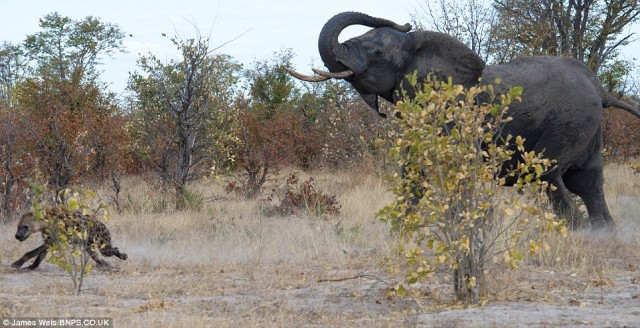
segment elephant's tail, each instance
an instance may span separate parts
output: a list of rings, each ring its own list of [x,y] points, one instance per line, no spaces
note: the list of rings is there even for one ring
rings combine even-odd
[[[602,104],[603,104],[603,107],[614,107],[622,109],[634,115],[639,118],[640,118],[640,111],[635,107],[627,103],[615,98],[609,94],[605,93]]]

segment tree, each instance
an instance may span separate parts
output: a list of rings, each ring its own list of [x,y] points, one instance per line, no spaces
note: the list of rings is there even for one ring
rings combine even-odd
[[[235,145],[235,152],[244,174],[241,184],[237,189],[248,198],[252,198],[258,195],[269,174],[274,173],[282,164],[291,162],[298,150],[305,147],[305,142],[300,139],[306,136],[302,123],[303,119],[301,113],[294,111],[294,100],[297,90],[291,77],[286,72],[284,68],[289,67],[292,54],[289,50],[281,53],[274,53],[272,57],[261,61],[254,62],[252,68],[245,71],[245,76],[248,81],[248,97],[239,100],[237,104],[239,124],[238,139]]]
[[[335,168],[343,168],[349,165],[362,165],[363,160],[371,160],[377,163],[383,162],[386,158],[386,154],[380,144],[395,127],[392,120],[383,120],[365,103],[357,92],[346,81],[328,81],[321,84],[311,84],[311,88],[297,101],[297,105],[304,114],[307,119],[312,121],[313,126],[317,132],[317,136],[314,140],[319,149],[316,160],[317,164]],[[380,103],[381,106],[393,106],[388,103]],[[382,110],[393,112],[392,108]]]
[[[100,62],[101,56],[110,56],[116,52],[124,52],[123,43],[125,35],[118,26],[114,24],[101,22],[98,18],[89,16],[82,20],[76,21],[55,12],[44,16],[39,22],[39,26],[44,30],[27,37],[24,45],[30,58],[37,63],[37,71],[40,76],[48,76],[59,82],[63,81],[77,83],[93,81],[98,77],[97,66]]]
[[[271,58],[261,61],[254,62],[253,68],[245,71],[245,75],[249,82],[249,94],[252,107],[257,110],[262,111],[266,118],[272,117],[276,112],[287,110],[286,105],[291,102],[297,92],[294,81],[291,77],[284,69],[284,67],[290,67],[293,53],[289,50],[278,53],[274,53]]]
[[[182,58],[164,63],[152,54],[139,58],[138,65],[145,75],[133,73],[128,87],[135,93],[136,130],[139,135],[138,151],[145,157],[150,159],[159,171],[164,182],[172,184],[176,194],[176,206],[184,209],[187,194],[186,184],[210,171],[215,143],[234,136],[229,131],[230,126],[225,124],[236,92],[234,86],[238,76],[240,66],[224,55],[213,55],[209,39],[198,34],[197,38],[183,39],[174,36],[171,41],[181,53]]]
[[[29,71],[27,60],[24,53],[24,49],[17,45],[13,45],[7,42],[3,42],[0,46],[0,105],[6,108],[15,108],[17,104],[15,95],[16,85],[25,78]]]
[[[16,91],[16,86],[24,80],[28,71],[27,60],[24,55],[24,50],[19,46],[5,42],[0,45],[0,193],[2,198],[0,202],[0,214],[6,217],[10,216],[22,199],[20,190],[26,186],[25,178],[30,174],[34,163],[28,153],[28,148],[25,143],[24,124],[24,116],[19,112]]]
[[[93,169],[93,174],[98,177],[100,182],[104,182],[113,171],[123,171],[129,168],[132,163],[128,151],[128,137],[126,129],[128,122],[126,115],[122,112],[118,106],[105,99],[98,102],[98,106],[91,116],[86,115],[84,124],[91,127],[91,133],[83,136],[82,141],[85,146],[89,148],[86,166]]]
[[[601,69],[614,62],[618,55],[617,51],[631,41],[633,34],[625,31],[626,27],[636,22],[640,14],[640,2],[625,0],[557,0],[531,1],[520,0],[510,1],[495,0],[494,5],[500,24],[496,24],[492,32],[500,43],[500,48],[495,55],[498,61],[505,61],[521,55],[552,55],[573,57],[584,62],[596,73],[601,73]]]
[[[104,94],[98,81],[99,73],[97,66],[101,57],[122,50],[122,41],[125,35],[116,25],[105,23],[94,17],[88,17],[83,20],[76,21],[53,12],[41,19],[39,24],[43,31],[28,36],[24,45],[26,52],[35,67],[35,73],[18,86],[18,99],[20,105],[26,112],[32,124],[29,130],[31,141],[35,146],[43,171],[49,178],[49,182],[58,190],[63,189],[86,170],[79,163],[86,163],[91,148],[83,142],[83,136],[96,134],[91,118],[99,111],[113,106],[104,106],[104,102],[109,102],[113,95]]]
[[[300,131],[300,119],[291,111],[278,111],[267,117],[264,112],[258,111],[250,106],[247,101],[238,102],[239,117],[239,139],[235,146],[235,153],[238,159],[240,168],[243,170],[244,176],[241,180],[241,187],[234,188],[248,198],[253,198],[258,195],[268,176],[276,172],[282,165],[290,163],[296,146],[295,137],[296,131]]]
[[[450,35],[460,40],[466,44],[486,61],[493,52],[494,43],[490,32],[494,25],[498,23],[496,20],[496,13],[491,6],[487,5],[487,1],[483,0],[468,0],[460,1],[438,0],[436,1],[424,0],[418,4],[420,9],[415,11],[412,15],[413,24],[419,29],[429,29]]]
[[[25,202],[24,196],[27,194],[23,192],[28,188],[26,179],[30,174],[34,166],[34,162],[28,151],[25,138],[24,129],[25,126],[23,117],[15,110],[3,108],[0,104],[0,210],[0,216],[10,217],[14,210]]]
[[[419,27],[426,25],[421,22],[427,20],[427,27],[453,36],[464,42],[487,62],[498,63],[506,62],[521,56],[538,55],[569,56],[585,62],[594,72],[602,74],[610,70],[620,70],[620,64],[627,64],[618,59],[618,50],[632,41],[633,34],[624,29],[637,21],[640,14],[640,2],[636,0],[555,0],[530,1],[524,0],[494,0],[492,4],[482,0],[468,0],[461,2],[438,0],[435,6],[429,1],[424,1],[421,5],[421,10],[412,15],[415,22]]]

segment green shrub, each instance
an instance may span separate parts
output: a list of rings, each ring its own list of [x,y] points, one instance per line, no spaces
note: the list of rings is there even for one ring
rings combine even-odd
[[[520,99],[522,88],[513,88],[506,95],[495,96],[491,85],[467,89],[449,82],[429,80],[413,99],[401,102],[396,106],[402,118],[398,121],[399,129],[389,153],[402,169],[402,174],[394,174],[390,179],[395,200],[379,212],[379,216],[403,237],[400,244],[401,255],[406,261],[406,282],[411,284],[431,276],[437,266],[451,269],[456,297],[471,303],[477,303],[486,290],[488,263],[503,262],[514,268],[527,249],[532,255],[545,247],[544,232],[553,230],[565,233],[566,229],[553,215],[540,208],[541,202],[530,201],[543,199],[545,191],[550,186],[539,178],[551,167],[552,162],[533,152],[526,152],[523,147],[524,139],[518,136],[496,137],[504,125],[511,120],[506,114],[510,102]],[[511,198],[499,193],[508,178],[516,181]],[[490,104],[477,105],[475,100],[482,96],[491,98]],[[515,155],[521,158],[515,167],[505,166]],[[401,284],[394,287],[400,294],[405,290]]]
[[[204,197],[201,193],[194,191],[189,190],[185,188],[181,193],[182,194],[176,197],[180,200],[176,203],[181,205],[175,207],[180,210],[187,210],[195,212],[200,212],[204,207]]]
[[[48,261],[64,269],[73,282],[73,289],[77,296],[80,293],[85,276],[89,274],[92,268],[87,251],[89,244],[88,232],[94,222],[88,221],[83,224],[67,226],[65,219],[72,213],[80,213],[95,219],[99,218],[109,219],[109,215],[106,210],[106,206],[96,199],[96,195],[91,189],[80,192],[67,189],[60,191],[53,201],[51,206],[44,196],[45,188],[40,185],[32,184],[31,188],[35,195],[32,201],[32,212],[36,220],[48,220],[52,229],[49,235],[54,241],[48,250],[51,254]]]

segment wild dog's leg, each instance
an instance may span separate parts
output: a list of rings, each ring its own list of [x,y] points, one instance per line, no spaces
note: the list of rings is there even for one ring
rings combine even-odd
[[[115,256],[123,260],[127,260],[128,257],[126,253],[121,253],[117,247],[106,246],[105,248],[101,249],[100,250],[101,254],[106,257]]]
[[[100,266],[110,267],[110,264],[106,261],[100,258],[97,253],[93,250],[93,245],[89,245],[86,250],[87,252],[94,261]]]
[[[28,252],[22,257],[11,265],[12,267],[17,269],[21,268],[24,263],[30,259],[36,256],[39,256],[29,268],[30,269],[35,269],[39,265],[42,260],[42,259],[38,260],[38,258],[43,257],[46,255],[47,251],[47,246],[44,244]]]
[[[38,255],[36,259],[34,261],[28,268],[28,269],[33,270],[37,268],[46,256],[48,252],[48,248],[46,247],[44,247]]]

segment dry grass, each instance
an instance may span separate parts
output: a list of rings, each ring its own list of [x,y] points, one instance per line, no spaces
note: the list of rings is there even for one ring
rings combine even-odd
[[[91,271],[81,296],[73,296],[71,281],[59,268],[45,262],[35,272],[17,272],[8,266],[22,254],[37,246],[40,240],[34,238],[19,244],[14,238],[14,223],[4,226],[0,235],[0,249],[4,255],[0,262],[0,317],[55,316],[95,316],[115,318],[115,325],[122,327],[279,326],[399,326],[404,325],[475,326],[467,321],[468,311],[449,318],[451,303],[441,282],[425,282],[411,298],[388,297],[386,287],[402,278],[387,271],[389,259],[395,256],[394,240],[386,225],[376,220],[375,214],[390,198],[382,178],[372,173],[337,172],[313,172],[319,189],[338,196],[342,208],[340,216],[314,216],[268,217],[263,215],[259,200],[247,201],[224,193],[224,182],[215,180],[196,184],[191,190],[203,197],[202,210],[179,212],[171,210],[171,199],[140,179],[133,177],[126,180],[123,198],[129,208],[122,214],[115,214],[108,224],[114,239],[114,244],[129,255],[129,261],[109,259],[116,269]],[[600,235],[588,232],[575,232],[565,239],[555,241],[544,257],[523,265],[525,270],[496,272],[492,302],[532,302],[544,305],[596,304],[600,301],[622,307],[640,304],[637,298],[638,268],[640,261],[640,182],[625,165],[609,165],[605,171],[609,206],[619,226],[612,235]],[[503,326],[523,319],[522,315],[509,314],[479,326]],[[552,325],[561,321],[543,317],[534,322]],[[272,182],[275,187],[284,181],[276,180]]]

